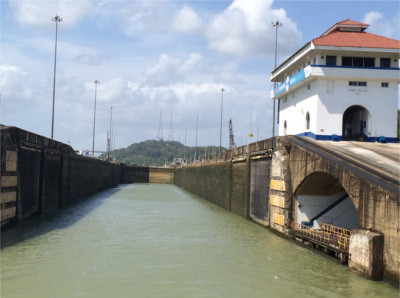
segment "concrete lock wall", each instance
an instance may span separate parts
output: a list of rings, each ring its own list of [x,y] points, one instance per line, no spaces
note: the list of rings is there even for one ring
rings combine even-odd
[[[158,168],[153,167],[149,168],[149,183],[169,184],[173,184],[174,180],[174,168]]]
[[[122,183],[149,183],[149,168],[147,167],[135,167],[137,166],[132,167],[124,165],[122,165]]]
[[[83,157],[76,154],[70,146],[43,137],[14,127],[7,127],[1,126],[1,226],[13,221],[26,219],[36,213],[45,213],[53,211],[63,205],[119,184],[121,180],[121,166],[96,159]]]
[[[227,210],[230,210],[231,184],[231,179],[232,171],[230,162],[220,162],[222,163],[217,163],[176,168],[175,172],[174,183],[178,186],[215,204]]]
[[[273,140],[269,139],[233,149],[223,153],[222,157],[217,161],[211,161],[193,165],[176,168],[175,172],[174,183],[178,186],[215,204],[244,218],[252,220],[262,225],[269,226],[269,182],[271,159]]]

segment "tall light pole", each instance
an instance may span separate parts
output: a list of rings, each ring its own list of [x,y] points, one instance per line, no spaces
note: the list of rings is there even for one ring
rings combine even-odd
[[[112,116],[113,106],[111,106],[111,111],[110,126],[110,154],[111,156],[112,146]]]
[[[194,162],[196,161],[197,155],[197,141],[198,125],[198,113],[196,116],[196,132],[195,147],[195,151]]]
[[[221,88],[221,109],[220,126],[220,135],[219,152],[219,159],[221,155],[221,149],[222,133],[222,119],[223,103],[223,92],[226,90],[223,88]]]
[[[95,87],[95,96],[94,111],[94,115],[93,132],[93,138],[92,151],[92,155],[94,158],[94,153],[95,137],[95,132],[96,116],[96,105],[97,89],[97,84],[99,84],[99,81],[97,80],[94,81]]]
[[[53,94],[52,113],[52,122],[51,135],[51,139],[53,139],[54,135],[54,119],[55,101],[55,93],[56,75],[56,66],[57,48],[57,37],[58,27],[58,23],[62,21],[63,19],[57,15],[53,18],[52,17],[52,21],[55,21],[56,25],[55,43],[55,47],[54,66],[54,73],[53,90]]]
[[[272,22],[272,26],[276,27],[275,28],[275,56],[274,65],[274,69],[276,69],[277,61],[277,39],[278,27],[280,27],[283,25],[277,19],[276,22]],[[274,139],[275,133],[275,99],[273,99],[273,115],[272,132],[272,136]],[[274,82],[274,90],[276,86],[276,82]]]
[[[107,132],[107,146],[108,156],[108,160],[111,161],[111,153],[112,131],[112,112],[113,106],[111,106],[111,113],[110,124],[110,128],[109,135]]]

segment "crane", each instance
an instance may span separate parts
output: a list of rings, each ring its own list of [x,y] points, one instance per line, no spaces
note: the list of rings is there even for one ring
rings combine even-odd
[[[236,147],[235,141],[234,140],[234,136],[232,126],[232,120],[233,119],[229,118],[229,149],[233,149],[231,148]]]

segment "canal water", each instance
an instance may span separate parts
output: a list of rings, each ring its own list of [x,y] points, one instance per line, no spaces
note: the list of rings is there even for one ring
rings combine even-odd
[[[278,236],[259,226],[188,193],[173,185],[134,184],[117,187],[60,210],[55,215],[36,217],[2,232],[1,269],[1,297],[211,297],[399,297],[399,291],[385,282],[373,282],[360,277],[333,259],[308,250]]]

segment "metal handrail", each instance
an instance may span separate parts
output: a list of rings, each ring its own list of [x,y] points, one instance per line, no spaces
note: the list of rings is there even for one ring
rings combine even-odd
[[[291,226],[293,230],[309,238],[328,244],[336,244],[341,249],[346,250],[348,247],[349,239],[351,231],[350,230],[335,226],[330,224],[322,223],[321,225],[321,229],[315,229],[307,226],[303,224],[292,222]]]

